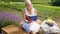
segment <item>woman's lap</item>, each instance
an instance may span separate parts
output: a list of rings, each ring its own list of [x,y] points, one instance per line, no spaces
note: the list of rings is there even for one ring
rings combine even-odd
[[[37,32],[38,32],[39,28],[40,30],[40,25],[35,22],[33,22],[29,24],[25,22],[23,24],[23,28],[28,32],[30,32],[30,30]]]

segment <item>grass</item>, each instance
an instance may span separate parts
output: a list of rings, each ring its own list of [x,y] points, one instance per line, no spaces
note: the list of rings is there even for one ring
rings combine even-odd
[[[37,4],[45,5],[49,5],[51,1],[52,0],[39,0],[35,1],[37,0],[32,0],[32,3]]]
[[[7,7],[12,9],[19,10],[25,7],[22,6],[24,5],[22,4],[18,4],[14,2],[0,2],[0,7]]]
[[[34,6],[38,11],[38,16],[40,16],[40,20],[42,16],[43,19],[41,20],[46,19],[43,17],[50,17],[54,18],[54,17],[56,18],[60,17],[60,7],[49,6],[43,5],[34,4]]]

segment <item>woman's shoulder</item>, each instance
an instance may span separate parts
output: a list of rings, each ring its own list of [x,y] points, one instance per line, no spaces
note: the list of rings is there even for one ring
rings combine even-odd
[[[35,13],[37,13],[37,10],[34,8],[33,8]]]
[[[25,9],[21,12],[25,14]]]

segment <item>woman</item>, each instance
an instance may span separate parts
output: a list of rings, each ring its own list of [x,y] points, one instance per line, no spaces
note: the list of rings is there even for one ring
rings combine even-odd
[[[44,20],[41,24],[41,25],[42,30],[43,28],[44,34],[50,34],[55,33],[55,34],[60,32],[60,30],[56,23],[56,22],[51,19],[46,19],[48,20]]]
[[[37,17],[37,12],[33,7],[31,2],[29,1],[31,0],[25,0],[25,5],[26,7],[23,11],[23,16],[24,20],[23,27],[26,32],[34,34],[37,33],[40,28],[40,25],[36,23]]]

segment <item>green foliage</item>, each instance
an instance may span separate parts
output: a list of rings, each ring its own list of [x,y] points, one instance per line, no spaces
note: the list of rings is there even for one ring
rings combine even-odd
[[[23,4],[18,4],[14,2],[7,2],[1,1],[0,4],[1,7],[5,7],[17,10],[22,11],[24,7]]]
[[[54,6],[60,6],[60,0],[50,0],[53,2],[51,4]]]
[[[11,1],[16,2],[21,2],[25,0],[2,0],[0,1],[9,2]]]
[[[25,0],[13,0],[11,1],[18,2],[23,2]]]
[[[13,24],[16,25],[18,24],[14,21],[6,20],[2,21],[4,20],[0,21],[0,25],[1,23],[0,28]]]
[[[39,19],[43,20],[47,18],[47,17],[51,17],[52,19],[60,17],[60,7],[49,6],[37,4],[34,4],[34,6],[38,11],[38,19]],[[42,19],[42,18],[43,18],[44,19]]]
[[[32,3],[35,4],[47,5],[50,5],[51,0],[32,0]]]

